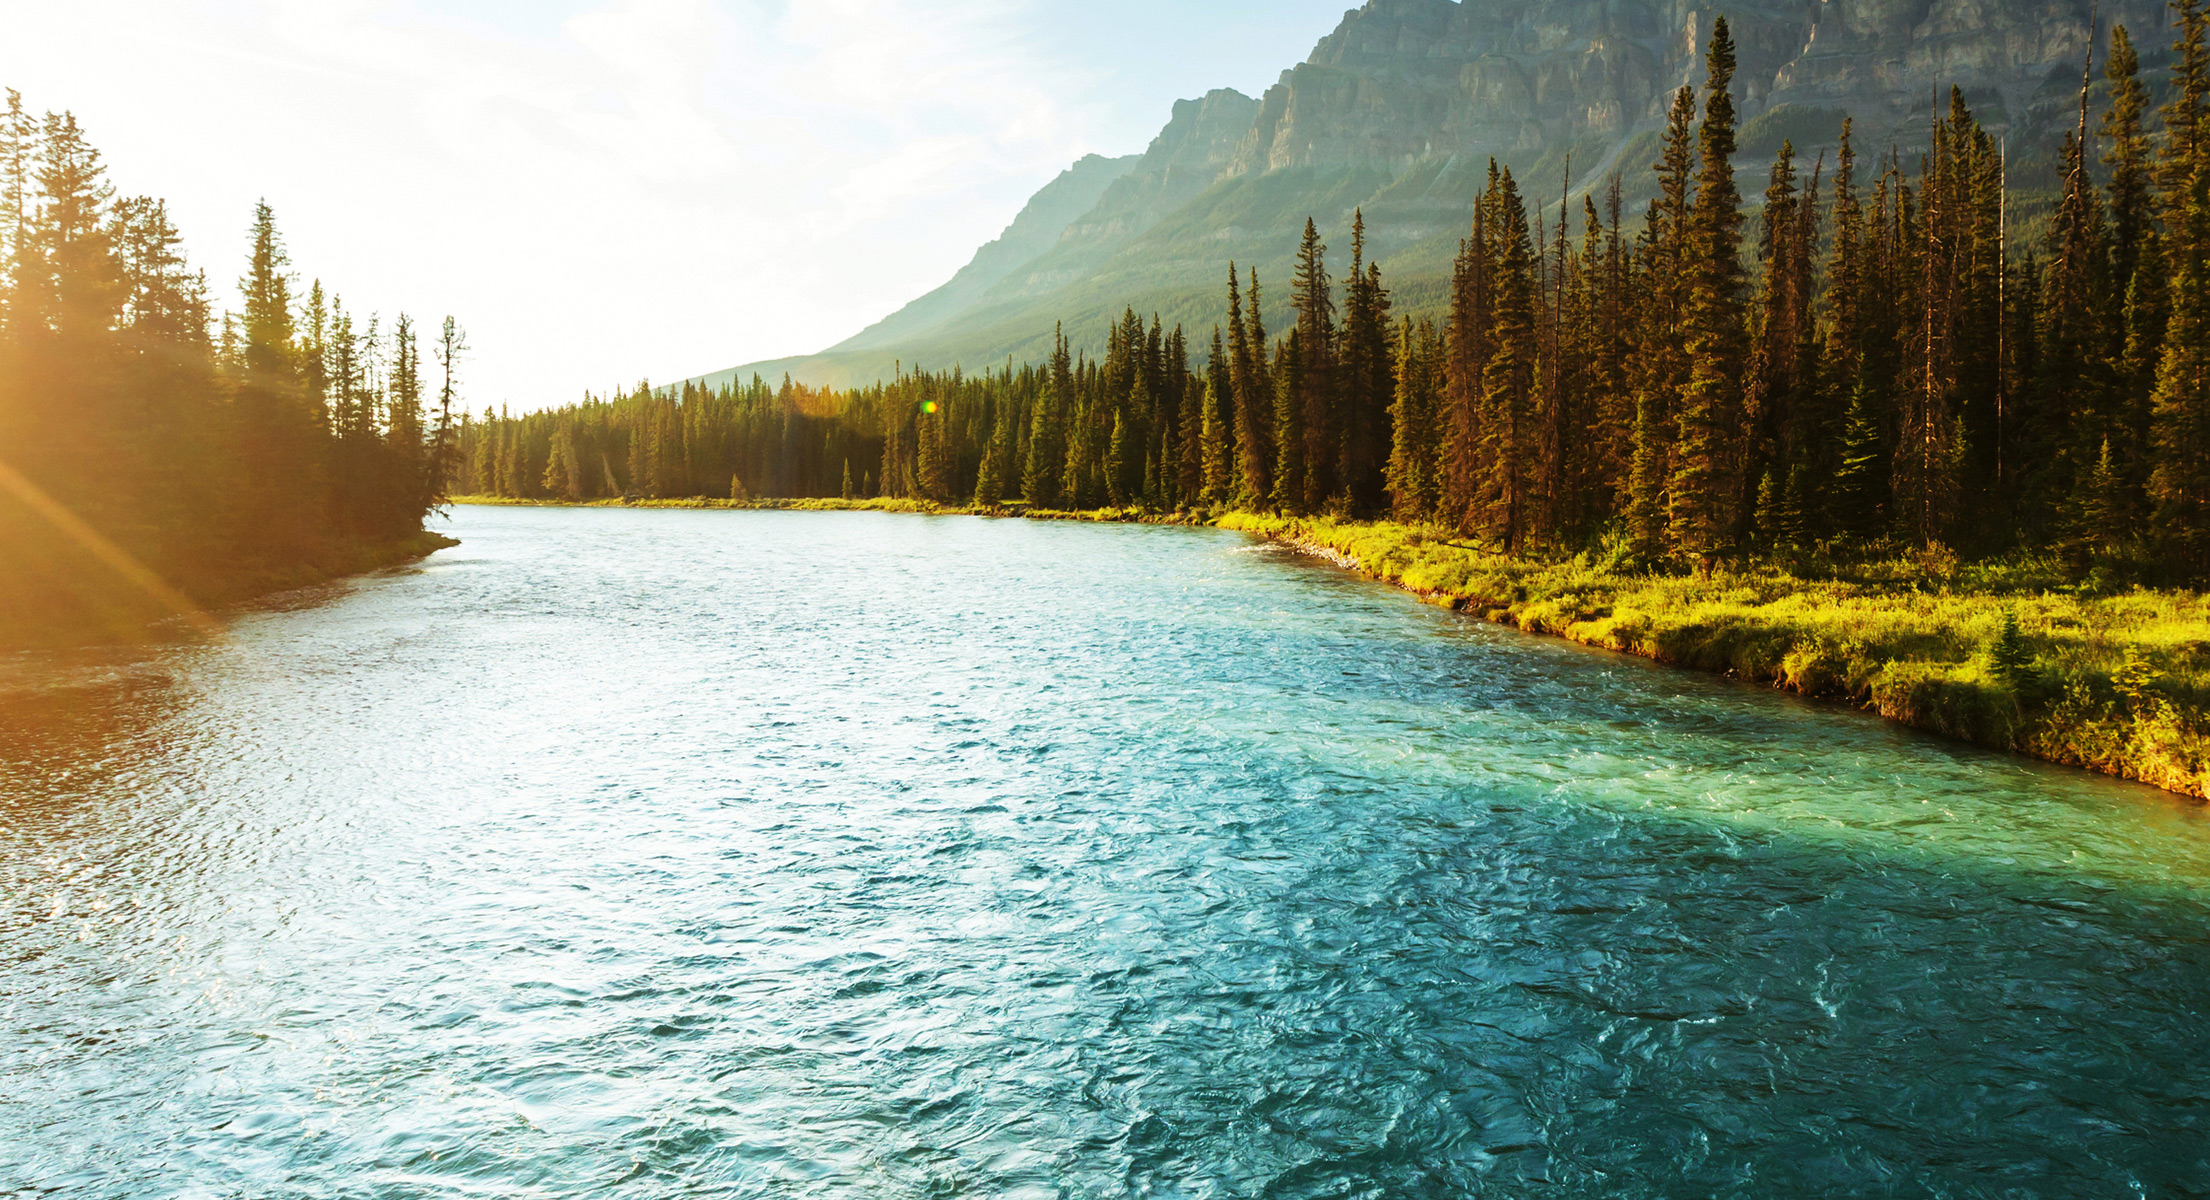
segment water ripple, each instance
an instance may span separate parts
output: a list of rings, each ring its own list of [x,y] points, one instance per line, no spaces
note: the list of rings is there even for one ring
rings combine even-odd
[[[246,617],[235,644],[0,661],[0,1194],[106,1197],[727,1197],[2188,1196],[2209,1194],[2210,820],[2159,793],[1943,744],[1853,714],[1482,626],[1218,532],[857,515],[461,510],[461,551]]]

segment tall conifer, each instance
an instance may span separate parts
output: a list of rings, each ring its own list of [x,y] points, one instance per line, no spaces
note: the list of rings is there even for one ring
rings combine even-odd
[[[1345,431],[1337,409],[1341,382],[1337,372],[1335,307],[1330,280],[1325,265],[1325,245],[1320,242],[1315,223],[1308,218],[1299,251],[1293,280],[1298,354],[1302,355],[1297,372],[1301,477],[1293,481],[1299,490],[1298,508],[1310,512],[1322,511],[1337,494]]]
[[[1233,441],[1237,455],[1238,475],[1234,503],[1256,509],[1272,502],[1275,402],[1271,374],[1266,365],[1263,325],[1256,311],[1257,276],[1253,271],[1253,311],[1246,320],[1240,282],[1232,261],[1229,272],[1229,346],[1234,412]]]
[[[1301,332],[1294,324],[1275,352],[1272,376],[1274,397],[1274,442],[1276,453],[1273,469],[1273,490],[1269,500],[1277,511],[1294,514],[1310,511],[1307,507],[1307,465],[1304,460],[1306,443],[1302,426],[1306,413],[1305,371],[1308,360],[1300,346]]]
[[[1499,165],[1491,159],[1488,185],[1475,203],[1472,237],[1462,242],[1453,273],[1448,355],[1438,472],[1443,483],[1438,522],[1465,533],[1473,531],[1484,474],[1482,412],[1484,374],[1493,352],[1492,276],[1491,211],[1500,176]]]
[[[1696,204],[1690,222],[1686,327],[1690,374],[1681,398],[1680,443],[1671,481],[1670,514],[1675,547],[1707,570],[1731,547],[1740,488],[1738,439],[1742,428],[1740,383],[1744,356],[1739,235],[1741,216],[1732,163],[1735,146],[1735,112],[1730,90],[1735,67],[1734,46],[1724,17],[1715,20],[1708,57],[1703,120],[1699,128]]]
[[[1670,550],[1669,529],[1679,395],[1686,374],[1685,333],[1692,226],[1691,187],[1694,181],[1696,103],[1694,89],[1685,86],[1675,93],[1661,142],[1661,160],[1655,165],[1659,186],[1638,253],[1644,285],[1643,306],[1637,322],[1637,354],[1633,361],[1634,418],[1626,506],[1627,531],[1639,555],[1654,560]]]
[[[1386,475],[1392,514],[1399,521],[1416,522],[1433,520],[1440,498],[1441,437],[1438,422],[1443,401],[1446,352],[1432,320],[1422,320],[1415,327],[1407,317],[1396,340],[1397,371],[1391,415],[1392,423],[1391,454]]]
[[[2171,311],[2159,365],[2153,402],[2154,458],[2150,489],[2157,506],[2162,538],[2174,560],[2197,579],[2210,573],[2210,46],[2206,46],[2206,16],[2200,0],[2180,0],[2174,6],[2180,20],[2173,99],[2163,112],[2167,136],[2159,172],[2163,183],[2166,250],[2171,270]]]
[[[1531,476],[1537,447],[1531,407],[1537,354],[1534,293],[1536,268],[1530,238],[1527,211],[1511,172],[1506,168],[1492,191],[1493,261],[1492,352],[1481,376],[1481,480],[1477,494],[1478,528],[1514,553],[1526,546],[1529,529]]]
[[[1371,513],[1380,507],[1384,489],[1383,470],[1390,456],[1389,408],[1394,386],[1395,367],[1390,348],[1390,299],[1382,283],[1379,265],[1366,259],[1366,229],[1361,210],[1353,213],[1352,270],[1346,281],[1340,358],[1343,436],[1341,478],[1343,490],[1354,512]]]
[[[1206,505],[1223,505],[1231,502],[1237,489],[1236,414],[1232,377],[1222,331],[1215,326],[1202,389],[1203,408],[1201,425],[1203,477],[1201,497]]]

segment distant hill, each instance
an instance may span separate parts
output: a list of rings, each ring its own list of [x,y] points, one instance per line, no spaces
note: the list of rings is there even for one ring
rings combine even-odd
[[[1167,125],[1141,157],[1084,159],[1038,194],[1008,230],[947,284],[823,354],[740,366],[709,379],[791,376],[806,384],[848,386],[890,376],[895,365],[980,368],[1043,357],[1056,321],[1093,352],[1124,305],[1186,326],[1199,346],[1224,316],[1226,262],[1258,268],[1269,295],[1286,298],[1288,267],[1306,217],[1319,221],[1338,276],[1347,264],[1352,213],[1364,209],[1371,255],[1379,258],[1401,312],[1436,311],[1490,157],[1510,166],[1556,221],[1561,193],[1573,204],[1616,170],[1635,215],[1654,186],[1650,167],[1670,93],[1695,79],[1714,16],[1729,18],[1740,55],[1744,194],[1757,195],[1770,158],[1787,138],[1808,158],[1831,150],[1843,115],[1853,116],[1867,158],[1896,145],[1915,158],[1934,106],[1959,85],[1984,125],[2011,140],[2014,185],[2039,190],[2053,174],[2055,141],[2076,119],[2077,88],[2089,38],[2090,0],[1849,0],[1749,4],[1723,11],[1645,0],[1527,0],[1508,4],[1421,0],[1370,0],[1257,100],[1227,89],[1177,104]],[[2163,62],[2169,16],[2160,0],[2119,0],[2101,5],[2101,24],[2128,24],[2149,66]],[[1286,305],[1269,300],[1269,321],[1278,328]]]

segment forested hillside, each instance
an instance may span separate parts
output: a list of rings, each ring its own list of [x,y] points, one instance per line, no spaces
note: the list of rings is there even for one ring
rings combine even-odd
[[[423,518],[441,501],[464,338],[452,319],[426,333],[404,314],[389,322],[352,312],[318,282],[301,292],[268,207],[252,213],[252,251],[239,284],[243,308],[217,316],[206,276],[188,267],[179,235],[160,200],[117,196],[98,153],[72,115],[33,116],[13,91],[0,124],[0,590],[0,644],[132,631],[142,621],[423,552]]]
[[[2126,28],[2111,31],[2096,91],[2078,80],[2075,126],[2048,183],[2061,200],[2032,249],[2007,253],[2006,159],[1958,91],[1912,150],[1865,146],[1844,121],[1833,161],[1778,149],[1762,199],[1745,203],[1736,182],[1735,50],[1724,20],[1712,30],[1703,87],[1674,94],[1655,164],[1656,195],[1630,213],[1618,183],[1557,225],[1535,219],[1521,180],[1492,163],[1455,260],[1445,320],[1400,321],[1355,224],[1343,287],[1333,285],[1317,228],[1308,222],[1291,278],[1275,283],[1225,267],[1227,321],[1198,337],[1125,311],[1100,359],[1070,352],[1063,337],[1048,362],[975,375],[917,373],[853,392],[767,386],[653,389],[511,420],[490,415],[463,428],[456,489],[518,498],[883,496],[1063,507],[1246,508],[1429,520],[1504,550],[1550,553],[1602,546],[1616,560],[1701,567],[1750,554],[1860,556],[1910,546],[1992,554],[2021,549],[2058,550],[2074,571],[2199,579],[2210,573],[2210,73],[2201,0],[2180,0],[2176,58],[2159,116]]]

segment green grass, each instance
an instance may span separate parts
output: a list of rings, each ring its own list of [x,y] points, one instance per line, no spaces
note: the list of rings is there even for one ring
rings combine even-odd
[[[1508,557],[1454,540],[1439,529],[1231,513],[1216,523],[1317,553],[1444,605],[1517,628],[1859,705],[1893,720],[1949,737],[2119,776],[2197,797],[2210,794],[2210,597],[2187,591],[2084,592],[2060,587],[2061,573],[2031,561],[1965,567],[1939,557],[1876,563],[1818,578],[1799,577],[1776,567],[1752,567],[1703,579],[1623,570],[1588,555],[1552,561]],[[2009,656],[1997,656],[2007,619],[2017,624]]]

